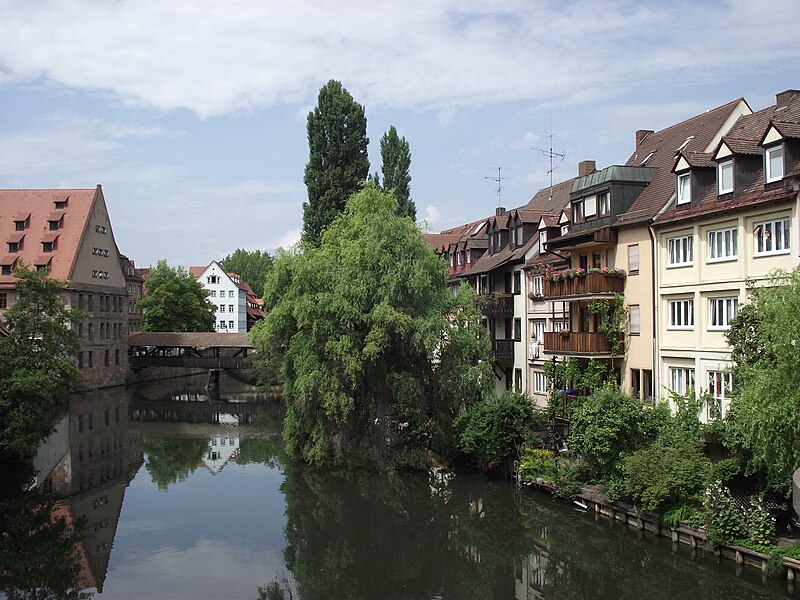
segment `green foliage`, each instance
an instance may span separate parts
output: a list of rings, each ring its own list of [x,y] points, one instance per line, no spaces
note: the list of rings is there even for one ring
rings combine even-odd
[[[763,472],[769,487],[785,493],[790,490],[792,474],[800,465],[800,385],[800,320],[800,268],[790,272],[777,272],[771,278],[769,287],[758,288],[750,305],[741,306],[728,331],[728,341],[733,347],[732,356],[735,361],[730,428],[725,440],[740,452],[748,472]]]
[[[610,372],[609,364],[601,360],[591,359],[587,362],[586,366],[582,368],[577,358],[571,357],[559,362],[555,356],[553,359],[545,362],[543,366],[543,370],[550,385],[550,391],[569,389],[574,389],[585,396],[602,386],[609,376]]]
[[[281,376],[287,408],[284,431],[288,454],[316,465],[343,466],[361,461],[374,465],[415,463],[437,438],[453,440],[452,436],[437,433],[451,431],[453,418],[482,395],[492,383],[489,340],[481,323],[474,292],[462,288],[455,297],[448,292],[444,264],[425,242],[413,222],[398,216],[395,198],[369,184],[349,201],[344,213],[324,232],[320,246],[306,246],[301,253],[280,252],[266,286],[265,305],[270,314],[250,332],[260,362]]]
[[[613,304],[606,300],[601,300],[593,301],[588,304],[588,308],[591,312],[600,316],[600,323],[597,331],[603,335],[608,345],[612,355],[618,355],[623,353],[625,341],[624,335],[625,331],[625,322],[627,311],[624,306],[624,298],[621,294],[615,293]]]
[[[4,315],[10,332],[9,337],[0,337],[0,449],[23,458],[33,457],[41,440],[50,434],[56,418],[66,410],[70,395],[80,387],[81,377],[73,359],[79,348],[79,341],[74,324],[83,317],[83,313],[65,306],[58,296],[65,283],[48,277],[48,272],[33,270],[21,263],[14,272],[19,299]]]
[[[137,304],[143,311],[141,331],[172,332],[196,332],[213,331],[215,323],[215,306],[207,298],[208,292],[197,279],[188,273],[182,267],[170,268],[165,260],[159,260],[145,284],[146,294]]]
[[[696,504],[700,503],[696,500],[692,500],[676,506],[673,506],[662,511],[660,515],[660,520],[662,525],[669,528],[674,529],[681,525],[681,523],[687,523],[695,526],[704,524],[703,515]]]
[[[620,474],[623,459],[645,445],[649,431],[650,423],[643,406],[638,400],[622,392],[617,386],[607,384],[591,394],[585,401],[574,408],[571,415],[571,431],[569,439],[570,448],[585,461],[591,477],[601,479]]]
[[[148,435],[141,442],[141,449],[147,456],[145,467],[149,473],[152,480],[160,490],[165,490],[172,484],[184,481],[195,471],[209,447],[208,439],[202,438],[169,438],[153,435]]]
[[[258,600],[293,600],[294,596],[290,585],[286,576],[282,576],[273,580],[265,586],[258,588]]]
[[[556,456],[552,451],[527,447],[521,459],[518,475],[520,482],[527,483],[545,484],[552,487],[555,496],[564,499],[574,498],[581,491],[582,483],[581,464],[568,453],[562,453]]]
[[[386,191],[391,191],[398,203],[398,215],[407,216],[416,222],[416,206],[410,195],[410,184],[411,178],[409,172],[411,157],[409,145],[406,139],[398,135],[396,128],[392,125],[389,130],[381,137],[380,144],[382,162],[383,184],[379,184],[377,172],[373,181]]]
[[[247,251],[243,249],[237,249],[233,253],[228,255],[220,261],[228,272],[232,272],[236,273],[251,287],[258,298],[263,297],[264,291],[264,283],[273,266],[273,258],[268,252],[259,250],[251,251]]]
[[[459,432],[458,445],[463,452],[476,458],[486,470],[498,469],[501,473],[510,474],[514,460],[519,459],[521,446],[533,442],[533,430],[538,423],[537,416],[534,412],[531,400],[523,393],[506,390],[501,398],[485,400],[474,404],[456,419],[455,426]]]
[[[710,485],[707,491],[705,507],[707,518],[708,539],[712,544],[763,545],[770,544],[775,531],[775,522],[763,505],[763,495],[754,496],[742,505],[737,502],[726,487],[718,482]]]
[[[306,166],[304,179],[308,194],[308,201],[303,204],[303,241],[312,245],[319,245],[322,233],[344,209],[347,199],[355,193],[367,178],[369,172],[367,125],[364,107],[357,103],[339,81],[331,80],[320,89],[317,106],[308,114],[307,129],[309,148],[309,161]]]

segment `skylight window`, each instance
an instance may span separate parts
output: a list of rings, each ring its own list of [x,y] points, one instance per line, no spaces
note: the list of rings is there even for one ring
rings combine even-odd
[[[646,166],[655,153],[657,151],[652,151],[641,161],[640,166]]]
[[[676,150],[675,152],[677,153],[684,149],[689,143],[693,138],[695,136],[690,136],[686,138],[686,139]]]

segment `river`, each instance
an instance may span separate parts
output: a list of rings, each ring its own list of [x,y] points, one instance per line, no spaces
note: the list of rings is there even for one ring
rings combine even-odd
[[[40,453],[39,463],[51,470],[35,479],[49,500],[43,505],[39,492],[3,497],[2,516],[4,535],[0,535],[0,585],[6,598],[92,597],[100,599],[147,598],[262,598],[327,599],[711,599],[797,598],[784,581],[763,581],[761,575],[672,544],[669,540],[637,532],[510,483],[487,481],[480,476],[437,473],[338,477],[288,462],[282,452],[279,407],[266,408],[256,419],[253,402],[258,399],[245,385],[225,381],[228,403],[216,405],[205,399],[200,379],[189,379],[93,393],[71,406],[69,417]],[[81,542],[68,544],[52,523],[76,524],[85,517]]]

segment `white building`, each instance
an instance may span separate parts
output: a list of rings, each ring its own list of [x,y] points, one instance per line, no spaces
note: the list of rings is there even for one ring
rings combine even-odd
[[[206,267],[190,267],[190,273],[210,292],[209,299],[216,307],[216,314],[215,332],[237,333],[247,331],[247,287],[236,274],[226,272],[222,265],[217,261],[213,261]]]

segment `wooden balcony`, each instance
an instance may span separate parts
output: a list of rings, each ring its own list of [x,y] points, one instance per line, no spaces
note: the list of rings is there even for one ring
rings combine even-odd
[[[610,355],[610,349],[604,335],[600,333],[578,332],[570,332],[566,333],[554,332],[545,332],[544,337],[544,351],[548,353],[565,354],[582,354],[586,355],[599,354]]]
[[[496,318],[501,317],[513,316],[514,312],[514,296],[511,294],[490,294],[484,296],[485,303],[484,308],[484,314],[488,317]]]
[[[492,349],[495,360],[501,364],[513,364],[514,360],[514,344],[516,342],[512,339],[498,339],[492,341]]]
[[[589,273],[584,277],[578,277],[556,281],[544,280],[543,285],[543,295],[547,298],[595,295],[606,295],[616,293],[622,293],[624,289],[624,278],[615,275],[611,276],[600,273]]]

